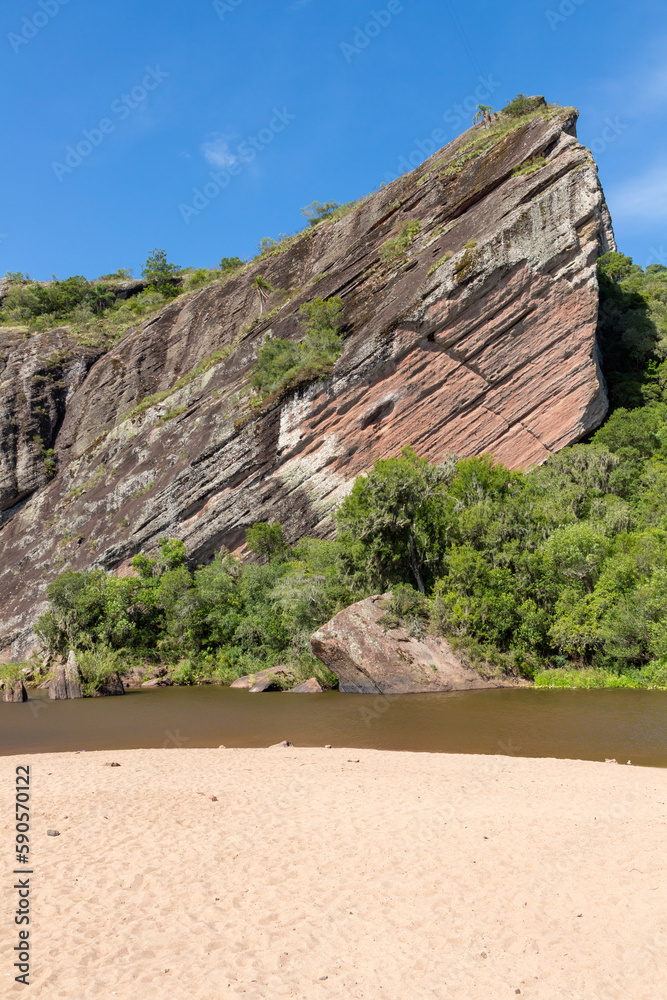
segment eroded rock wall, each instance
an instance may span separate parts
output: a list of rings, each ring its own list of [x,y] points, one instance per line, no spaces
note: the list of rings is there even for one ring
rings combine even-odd
[[[281,519],[289,537],[332,531],[330,512],[374,459],[397,454],[406,443],[434,461],[453,451],[462,456],[490,452],[513,468],[529,467],[597,427],[608,405],[595,340],[598,299],[595,261],[615,244],[595,164],[575,136],[576,113],[561,109],[545,112],[498,141],[490,151],[447,170],[474,133],[466,133],[413,172],[380,190],[335,224],[321,223],[282,252],[260,258],[242,273],[174,301],[98,359],[68,343],[66,330],[44,334],[71,354],[67,365],[50,384],[41,435],[57,451],[57,475],[47,482],[28,443],[35,411],[18,399],[38,358],[49,349],[35,336],[7,350],[3,426],[17,426],[24,451],[4,429],[0,486],[10,515],[0,532],[0,645],[6,657],[23,655],[31,643],[31,623],[44,608],[45,586],[60,570],[97,566],[124,572],[132,556],[164,535],[182,537],[194,561],[206,561],[219,547],[240,548],[246,528],[256,520]],[[330,377],[283,395],[257,410],[248,406],[247,382],[256,354],[266,335],[298,339],[303,333],[297,313],[302,302],[340,294],[344,302],[344,351]],[[408,222],[419,220],[421,229],[403,259],[385,264],[379,249]],[[259,306],[250,281],[259,273],[278,290],[266,304],[272,315],[253,325]],[[543,156],[546,165],[518,177],[512,171]],[[164,397],[132,414],[142,399],[156,393]]]

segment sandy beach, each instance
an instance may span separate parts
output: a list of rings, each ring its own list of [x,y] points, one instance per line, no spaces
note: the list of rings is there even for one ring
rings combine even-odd
[[[16,765],[31,764],[31,997],[35,1000],[135,999],[208,1000],[219,997],[390,1000],[503,1000],[517,995],[535,1000],[654,1000],[667,994],[667,904],[665,886],[667,771],[579,761],[325,749],[284,748],[260,750],[142,750],[0,758],[0,822],[3,850],[2,918],[3,996],[22,994],[11,967],[18,929],[14,924],[14,786]]]

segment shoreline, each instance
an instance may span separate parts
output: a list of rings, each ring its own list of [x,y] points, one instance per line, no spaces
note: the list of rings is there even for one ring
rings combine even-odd
[[[86,995],[133,1000],[139,989],[157,1000],[207,1000],[219,994],[250,1000],[311,997],[410,1000],[528,997],[532,1000],[611,1000],[621,996],[650,1000],[662,993],[667,919],[663,850],[667,821],[667,770],[564,759],[373,750],[282,747],[263,749],[165,749],[26,754],[0,758],[0,825],[6,843],[14,836],[12,795],[16,765],[31,765],[31,867],[36,888],[31,920],[31,995],[47,1000],[71,1000]],[[0,925],[0,939],[8,955],[16,942],[9,916]],[[3,884],[5,903],[14,902],[9,874]],[[24,988],[13,982],[9,997]]]

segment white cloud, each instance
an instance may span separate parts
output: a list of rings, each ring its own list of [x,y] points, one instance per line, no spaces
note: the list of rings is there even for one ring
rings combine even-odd
[[[221,133],[211,133],[203,143],[201,147],[201,151],[208,163],[213,166],[219,168],[224,169],[235,164],[239,158],[229,150],[229,137]]]
[[[644,173],[615,186],[608,191],[608,200],[613,218],[622,216],[639,221],[656,222],[667,218],[667,170],[662,166],[655,166]]]

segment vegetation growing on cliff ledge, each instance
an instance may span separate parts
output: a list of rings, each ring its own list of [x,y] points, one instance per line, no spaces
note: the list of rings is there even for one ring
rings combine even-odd
[[[397,236],[389,240],[380,247],[380,255],[382,262],[386,265],[396,263],[404,258],[421,229],[421,223],[418,219],[405,222]]]
[[[305,336],[299,342],[279,338],[267,339],[259,349],[251,380],[251,384],[262,401],[286,388],[312,380],[330,372],[342,351],[342,339],[339,332],[343,306],[342,300],[338,297],[333,297],[325,301],[318,296],[312,303],[303,304],[298,312],[305,326]]]

